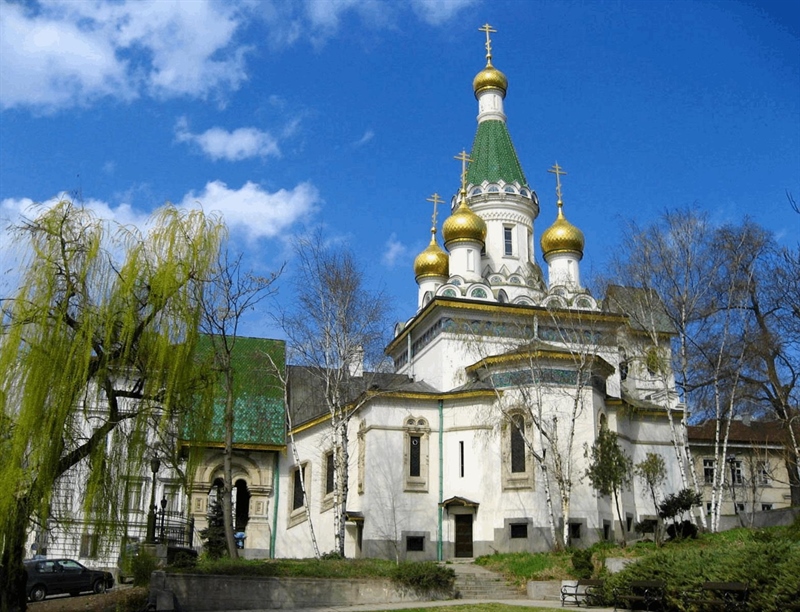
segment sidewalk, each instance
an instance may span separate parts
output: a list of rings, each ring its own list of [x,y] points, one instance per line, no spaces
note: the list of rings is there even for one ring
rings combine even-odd
[[[559,610],[586,611],[587,607],[567,606],[561,607],[561,602],[557,600],[528,600],[524,599],[504,600],[477,600],[454,599],[445,600],[399,603],[375,604],[336,607],[316,608],[300,608],[284,609],[288,612],[361,612],[410,609],[417,608],[433,608],[449,606],[455,606],[489,604],[493,603],[521,607],[544,608],[548,610]],[[589,610],[597,612],[614,612],[614,607],[593,607]],[[269,610],[250,610],[248,611],[230,611],[233,612],[273,612]]]

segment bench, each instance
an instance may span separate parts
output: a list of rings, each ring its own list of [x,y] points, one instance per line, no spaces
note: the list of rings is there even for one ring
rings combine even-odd
[[[746,611],[749,592],[748,586],[740,582],[705,582],[695,591],[684,593],[684,600],[695,608],[701,610],[710,610],[728,612]]]
[[[632,610],[645,610],[649,611],[664,610],[665,602],[666,585],[664,581],[657,580],[655,581],[633,581],[626,590],[615,589],[614,596],[615,612],[619,606],[624,606]]]
[[[564,585],[561,589],[561,603],[562,607],[568,604],[573,605],[580,606],[582,602],[588,607],[603,604],[603,593],[604,580],[579,579],[575,585]]]

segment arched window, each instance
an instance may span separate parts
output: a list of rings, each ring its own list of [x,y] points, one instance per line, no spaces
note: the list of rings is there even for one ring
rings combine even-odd
[[[508,299],[507,295],[505,291],[501,289],[498,293],[498,297],[497,298],[499,303],[507,303]]]
[[[533,458],[526,441],[531,439],[532,425],[525,417],[524,412],[512,412],[504,422],[501,441],[502,471],[502,483],[504,489],[532,489],[534,484],[533,469]]]
[[[471,293],[471,297],[480,298],[486,299],[487,295],[485,290],[481,288],[474,288]]]

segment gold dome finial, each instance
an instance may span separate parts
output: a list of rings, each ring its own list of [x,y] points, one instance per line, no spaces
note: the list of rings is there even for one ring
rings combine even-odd
[[[485,68],[475,76],[473,83],[474,92],[477,97],[480,92],[487,89],[497,89],[501,91],[504,98],[509,85],[506,76],[492,65],[492,52],[490,33],[497,33],[495,29],[487,23],[478,30],[485,32],[486,36],[486,44],[485,42],[487,64]]]
[[[433,203],[433,210],[431,232],[431,239],[428,247],[424,250],[415,258],[414,265],[415,278],[419,281],[419,279],[429,277],[443,277],[445,278],[449,276],[449,257],[438,245],[435,238],[436,230],[437,205],[443,202],[438,193],[434,193],[431,197],[425,200]]]
[[[563,206],[560,176],[568,174],[556,163],[547,171],[556,175],[556,190],[558,211],[556,220],[553,225],[544,232],[540,240],[540,244],[545,258],[548,254],[563,252],[571,252],[578,253],[582,258],[585,241],[583,234],[580,229],[570,223],[563,214]]]
[[[466,180],[467,174],[467,163],[472,161],[464,149],[462,152],[453,158],[462,162],[461,185],[459,192],[459,205],[443,225],[443,237],[446,247],[453,243],[465,241],[476,241],[484,244],[487,230],[485,221],[472,211],[467,204]]]

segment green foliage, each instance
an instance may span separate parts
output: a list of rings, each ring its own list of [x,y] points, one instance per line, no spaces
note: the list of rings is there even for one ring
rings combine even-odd
[[[218,499],[215,499],[210,503],[207,518],[208,522],[208,526],[199,532],[200,536],[202,540],[205,554],[211,559],[218,559],[224,556],[228,556],[227,544],[225,533],[223,507]]]
[[[630,484],[631,479],[632,461],[619,446],[616,433],[603,426],[590,452],[590,464],[586,473],[594,488],[603,495],[612,495]]]
[[[493,571],[502,573],[507,580],[515,584],[522,585],[529,580],[565,579],[573,577],[572,573],[571,556],[566,551],[551,553],[497,553],[476,558],[475,563]]]
[[[158,560],[155,555],[151,554],[146,549],[141,549],[137,555],[131,557],[130,562],[130,566],[133,578],[133,585],[145,587],[149,585],[152,572],[158,567]]]
[[[346,558],[338,552],[334,550],[335,551],[330,551],[321,555],[321,560],[340,560]]]
[[[179,551],[175,556],[171,564],[173,567],[180,568],[184,568],[188,569],[196,567],[197,563],[197,556],[189,553],[185,551]]]
[[[711,542],[706,538],[702,545],[668,545],[628,566],[621,573],[609,577],[608,588],[623,587],[635,580],[665,580],[668,588],[669,610],[683,610],[680,593],[697,589],[706,581],[743,582],[749,585],[750,595],[747,610],[754,612],[781,612],[788,609],[800,598],[800,582],[797,578],[797,569],[800,565],[800,544],[779,536],[780,531],[766,536],[738,529],[734,537]]]
[[[395,566],[392,579],[399,584],[410,587],[423,592],[434,591],[451,591],[455,582],[455,571],[451,568],[442,566],[432,562],[422,562],[420,563],[401,563]]]
[[[592,559],[592,549],[575,549],[572,554],[572,563],[574,570],[574,575],[578,578],[582,578],[587,579],[591,578],[594,572],[594,567]]]
[[[667,532],[679,538],[684,537],[689,535],[696,536],[696,528],[688,521],[684,519],[685,515],[694,507],[702,504],[702,495],[690,489],[683,489],[676,494],[670,494],[659,504],[658,508],[659,516],[665,520],[669,520],[673,523]]]
[[[51,511],[50,497],[60,477],[80,465],[86,468],[83,509],[100,541],[111,541],[110,532],[124,532],[126,475],[140,471],[148,444],[145,434],[160,417],[162,424],[180,411],[193,376],[192,357],[197,338],[198,296],[216,261],[224,227],[219,220],[197,212],[183,212],[168,206],[155,213],[147,236],[132,228],[113,227],[70,201],[62,201],[16,228],[17,239],[25,245],[28,259],[21,269],[20,286],[3,304],[3,333],[0,337],[0,422],[6,435],[0,437],[0,485],[5,492],[0,498],[0,545],[3,555],[16,565],[30,517],[44,521]],[[87,428],[86,415],[91,410],[92,426]],[[0,596],[7,592],[6,584],[0,586]]]

